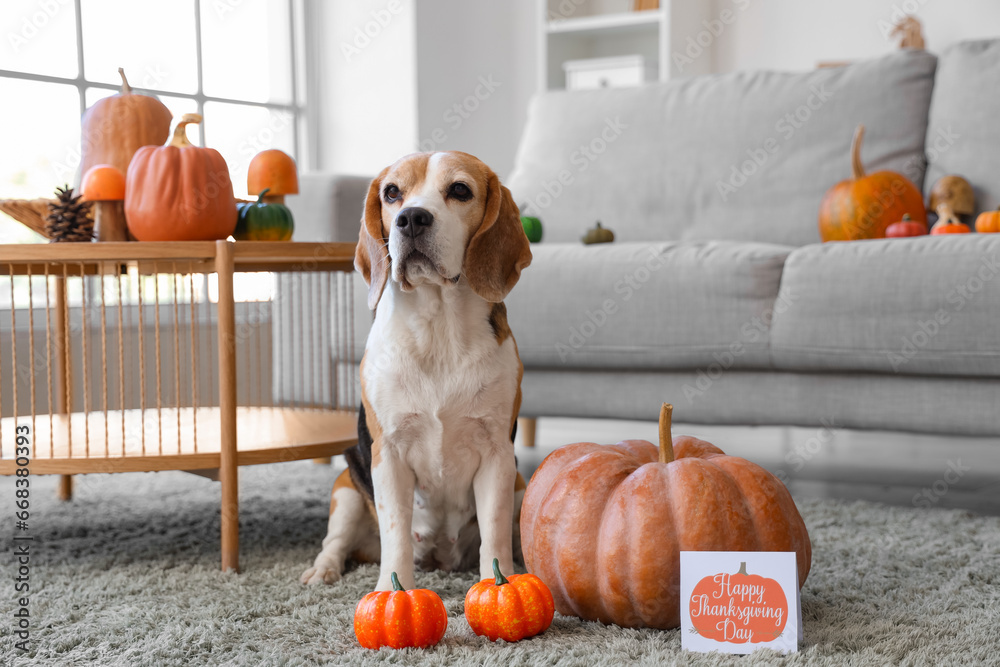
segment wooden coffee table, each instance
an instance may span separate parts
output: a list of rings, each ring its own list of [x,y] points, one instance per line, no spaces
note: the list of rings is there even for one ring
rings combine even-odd
[[[17,377],[0,383],[0,475],[16,475],[15,427],[30,426],[32,444],[28,465],[31,474],[60,474],[62,496],[71,497],[71,474],[179,470],[203,475],[221,482],[221,557],[223,570],[239,570],[237,466],[330,457],[356,443],[356,417],[349,394],[337,398],[337,378],[317,378],[314,360],[338,350],[351,375],[350,349],[341,339],[353,333],[351,290],[333,288],[337,273],[353,272],[354,244],[334,244],[208,241],[151,243],[71,243],[36,245],[0,245],[0,294],[10,291],[12,335],[0,336],[0,378]],[[279,323],[267,318],[275,311],[270,299],[264,299],[237,328],[234,275],[249,272],[308,276],[289,283],[294,291],[280,295],[291,304]],[[298,362],[280,370],[294,384],[329,387],[331,392],[277,399],[268,378],[277,339],[284,346],[295,345]],[[74,375],[89,389],[75,390]],[[271,348],[260,342],[269,332]],[[27,299],[32,307],[14,308]]]

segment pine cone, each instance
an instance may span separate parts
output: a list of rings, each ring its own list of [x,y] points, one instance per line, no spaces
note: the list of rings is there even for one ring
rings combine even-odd
[[[57,202],[48,204],[49,214],[46,218],[46,233],[51,242],[89,242],[93,240],[93,230],[94,224],[90,213],[92,202],[81,201],[81,195],[73,196],[73,189],[67,185],[62,188],[56,188]]]

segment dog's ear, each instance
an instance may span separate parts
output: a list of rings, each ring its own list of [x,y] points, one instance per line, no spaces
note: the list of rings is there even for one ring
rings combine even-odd
[[[474,292],[489,302],[501,302],[519,279],[521,270],[531,263],[530,247],[521,222],[519,211],[508,189],[502,185],[495,173],[490,172],[488,179],[487,198],[483,220],[469,242],[463,264],[463,270]]]
[[[382,179],[388,171],[388,166],[371,182],[366,199],[364,212],[361,223],[355,258],[355,267],[362,275],[369,287],[368,300],[369,309],[374,310],[379,302],[386,285],[390,269],[390,259],[388,249],[388,240],[383,231],[381,212],[382,205],[380,188]]]

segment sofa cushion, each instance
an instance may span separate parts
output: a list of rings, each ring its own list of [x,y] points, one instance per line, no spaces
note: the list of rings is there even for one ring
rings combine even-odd
[[[939,177],[949,174],[963,175],[974,187],[979,211],[996,208],[1000,202],[1000,97],[996,94],[1000,89],[1000,39],[958,43],[941,54],[931,104],[926,143],[928,164],[924,190],[928,192]]]
[[[974,234],[822,244],[796,249],[786,260],[779,298],[793,304],[775,316],[771,332],[772,360],[775,368],[800,371],[863,371],[904,374],[1000,377],[1000,235]]]
[[[519,204],[543,218],[546,242],[576,241],[598,218],[623,241],[698,239],[748,240],[797,246],[818,241],[817,216],[822,195],[835,183],[850,176],[849,147],[857,123],[865,123],[868,129],[862,154],[868,170],[892,169],[902,171],[921,187],[924,173],[924,141],[936,59],[926,52],[907,50],[844,67],[798,73],[744,72],[684,79],[640,87],[545,93],[533,99],[513,172],[507,183]]]
[[[782,265],[791,248],[766,244],[727,242],[670,242],[666,243],[631,243],[584,246],[577,244],[543,244],[533,246],[534,260],[506,300],[509,321],[525,367],[584,368],[588,367],[644,369],[711,368],[713,373],[733,367],[752,368],[768,367],[768,331],[779,286]]]

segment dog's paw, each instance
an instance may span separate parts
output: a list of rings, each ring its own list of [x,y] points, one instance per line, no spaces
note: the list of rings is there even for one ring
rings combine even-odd
[[[302,584],[310,585],[327,584],[335,584],[341,577],[341,573],[335,569],[328,568],[323,566],[313,566],[308,569],[299,577]]]

